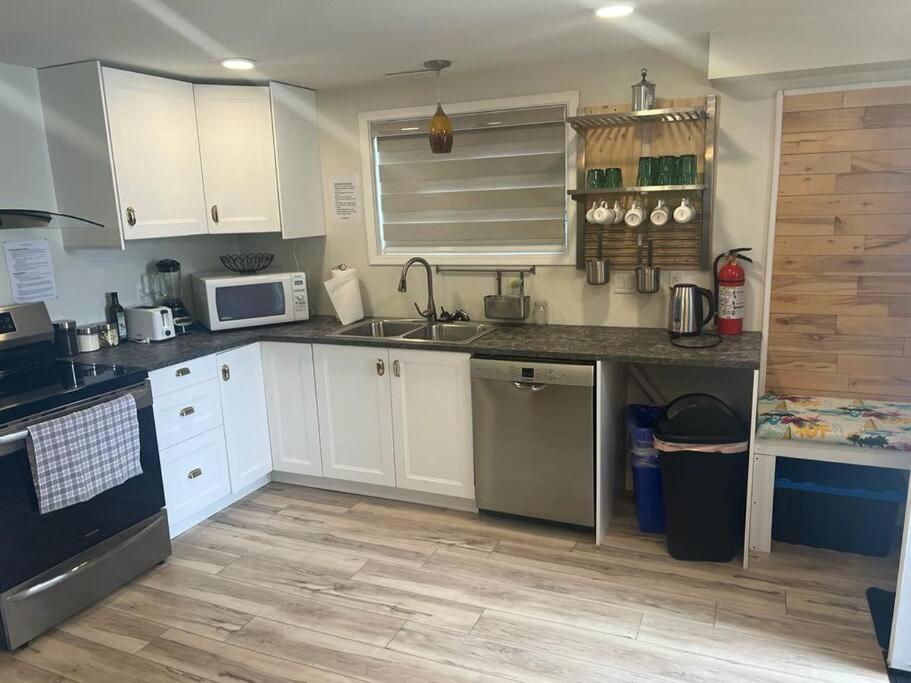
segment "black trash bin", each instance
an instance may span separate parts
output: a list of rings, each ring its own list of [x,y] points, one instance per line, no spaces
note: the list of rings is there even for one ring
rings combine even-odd
[[[690,394],[678,398],[667,406],[655,426],[655,447],[658,451],[662,477],[667,525],[667,548],[672,557],[682,560],[729,562],[743,542],[749,433],[748,428],[726,403],[712,396],[704,394]]]

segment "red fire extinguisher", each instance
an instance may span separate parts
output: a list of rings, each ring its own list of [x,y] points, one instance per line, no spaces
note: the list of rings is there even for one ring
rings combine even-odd
[[[714,285],[716,306],[715,317],[718,335],[738,335],[743,333],[743,321],[745,309],[745,270],[739,265],[738,260],[752,263],[752,259],[742,254],[752,248],[737,248],[721,254],[716,257],[713,264]],[[722,259],[726,259],[726,263],[719,269],[719,263]]]

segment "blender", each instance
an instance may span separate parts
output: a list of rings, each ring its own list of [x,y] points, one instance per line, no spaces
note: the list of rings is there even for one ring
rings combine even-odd
[[[194,322],[188,310],[183,303],[181,297],[181,264],[173,259],[163,259],[155,262],[155,268],[158,274],[161,296],[160,305],[167,307],[172,311],[175,333],[179,335],[188,333],[193,330]]]

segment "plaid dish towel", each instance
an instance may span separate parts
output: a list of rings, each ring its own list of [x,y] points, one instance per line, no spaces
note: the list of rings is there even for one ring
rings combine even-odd
[[[128,394],[112,401],[28,427],[27,446],[40,513],[44,514],[87,500],[141,473],[139,430],[135,400]]]

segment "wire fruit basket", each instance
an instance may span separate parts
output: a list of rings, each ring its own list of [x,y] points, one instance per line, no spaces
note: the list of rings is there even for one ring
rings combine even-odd
[[[274,259],[274,254],[263,252],[260,253],[227,254],[219,257],[222,264],[231,271],[243,274],[253,274],[268,268],[272,263]]]

